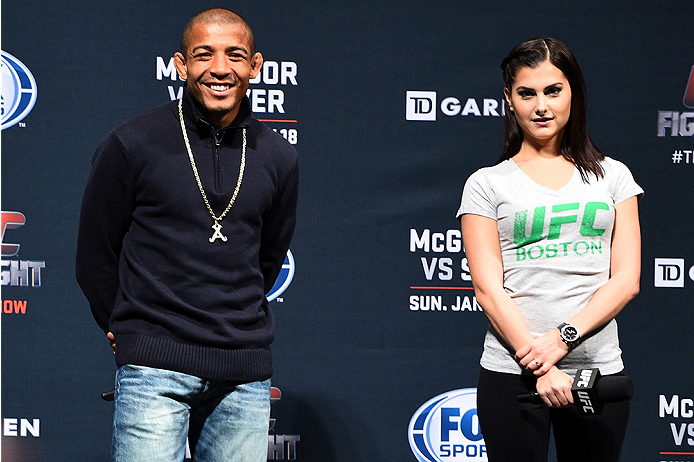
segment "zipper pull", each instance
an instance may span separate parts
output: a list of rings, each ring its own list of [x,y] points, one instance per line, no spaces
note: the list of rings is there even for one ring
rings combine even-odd
[[[214,141],[217,148],[219,148],[220,147],[225,131],[220,129],[221,130],[215,130],[214,133]]]

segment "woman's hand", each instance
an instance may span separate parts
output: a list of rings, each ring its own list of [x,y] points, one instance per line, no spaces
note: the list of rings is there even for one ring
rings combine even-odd
[[[568,353],[569,347],[561,339],[558,329],[554,329],[535,339],[531,342],[516,351],[516,358],[522,367],[532,371],[534,375],[539,377],[547,374],[554,365]]]
[[[555,408],[567,407],[573,404],[573,397],[571,393],[571,388],[573,380],[569,375],[561,371],[553,366],[546,374],[538,378],[536,386],[536,390],[548,407]]]

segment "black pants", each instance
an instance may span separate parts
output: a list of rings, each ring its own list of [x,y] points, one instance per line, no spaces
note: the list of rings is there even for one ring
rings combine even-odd
[[[557,409],[535,404],[518,403],[517,395],[535,391],[536,377],[494,372],[482,369],[480,373],[477,395],[477,409],[481,431],[484,437],[489,462],[547,462],[551,427],[554,434],[558,462],[619,462],[630,411],[629,401],[606,403],[600,414],[587,416],[581,415],[574,407]]]

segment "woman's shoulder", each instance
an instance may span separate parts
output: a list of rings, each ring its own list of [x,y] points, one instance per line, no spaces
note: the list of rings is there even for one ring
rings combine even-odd
[[[511,174],[517,170],[515,163],[509,159],[495,165],[482,167],[475,171],[468,179],[474,179],[478,181],[484,179],[488,180],[497,177],[502,177]]]
[[[634,195],[639,197],[643,197],[644,191],[635,180],[631,170],[621,161],[606,156],[602,163],[605,174],[604,179],[614,191],[616,203]]]
[[[601,164],[604,169],[606,173],[617,173],[625,171],[630,171],[626,164],[614,158],[607,156],[605,156],[601,163]]]

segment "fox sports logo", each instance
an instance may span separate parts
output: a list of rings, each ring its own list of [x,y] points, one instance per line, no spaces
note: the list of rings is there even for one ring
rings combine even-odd
[[[273,287],[266,295],[266,297],[270,302],[278,298],[286,289],[292,281],[295,271],[295,262],[292,253],[288,249],[288,251],[283,264],[279,275]]]
[[[411,418],[408,429],[408,438],[411,449],[419,462],[482,461],[487,461],[486,447],[479,426],[476,405],[476,388],[467,388],[450,391],[439,395],[429,400],[420,407]]]
[[[1,129],[5,129],[14,125],[21,121],[33,108],[37,97],[37,88],[35,80],[28,68],[16,58],[8,53],[1,51],[1,57],[2,79],[2,98],[0,107],[1,119]]]

